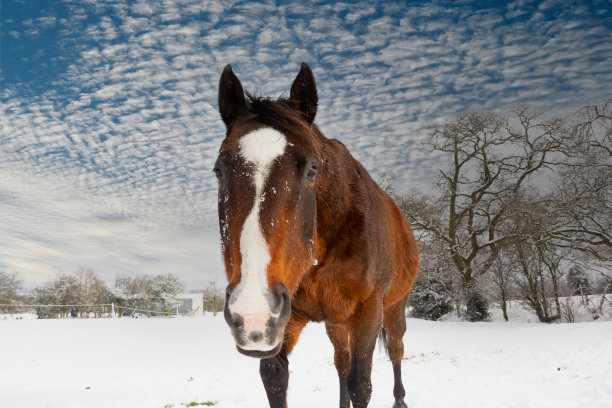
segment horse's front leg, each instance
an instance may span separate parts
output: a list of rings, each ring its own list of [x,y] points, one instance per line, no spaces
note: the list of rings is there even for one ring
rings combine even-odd
[[[286,398],[289,376],[287,355],[282,351],[272,358],[261,359],[260,364],[260,374],[268,399],[271,408],[285,408],[287,405]]]
[[[326,330],[334,348],[334,361],[338,374],[339,379],[340,397],[339,408],[350,408],[350,400],[347,388],[347,381],[350,365],[350,353],[348,339],[348,331],[347,327],[343,325],[331,324],[326,322]]]
[[[288,356],[292,350],[296,343],[302,330],[308,321],[308,320],[292,312],[291,317],[285,329],[283,344],[281,350],[275,357],[260,359],[260,374],[268,399],[271,408],[283,408],[287,407],[286,397],[289,378],[288,361]]]
[[[372,359],[377,337],[382,327],[382,300],[373,298],[368,301],[361,304],[356,311],[351,320],[349,328],[351,357],[350,368],[347,381],[348,392],[354,408],[366,408],[370,401],[372,390],[371,379]]]

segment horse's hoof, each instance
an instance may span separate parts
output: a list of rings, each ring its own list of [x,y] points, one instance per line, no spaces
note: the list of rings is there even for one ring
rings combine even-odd
[[[407,404],[405,402],[401,401],[396,401],[393,406],[392,408],[408,408]]]

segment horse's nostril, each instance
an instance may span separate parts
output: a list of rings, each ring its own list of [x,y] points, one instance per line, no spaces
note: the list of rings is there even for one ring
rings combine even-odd
[[[232,315],[231,311],[229,307],[229,300],[232,293],[234,289],[234,285],[235,284],[231,283],[227,286],[226,291],[226,299],[224,307],[224,317],[226,321],[230,327],[235,327],[236,325],[235,318],[239,316],[237,315]],[[240,321],[243,322],[243,320]]]
[[[288,302],[290,302],[290,296],[289,291],[285,285],[279,282],[274,289],[274,304],[271,308],[272,313],[279,314],[283,310],[283,306]]]
[[[253,342],[260,342],[263,338],[263,333],[260,331],[254,331],[249,334],[249,339]]]
[[[244,330],[244,318],[238,314],[234,313],[232,315],[232,319],[234,326],[235,329],[238,330]]]

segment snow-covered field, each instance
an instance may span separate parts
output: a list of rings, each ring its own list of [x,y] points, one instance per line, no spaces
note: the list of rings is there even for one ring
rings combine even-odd
[[[258,375],[258,360],[242,356],[236,351],[223,317],[162,319],[136,319],[0,320],[0,408],[71,407],[142,407],[151,408],[178,407],[194,402],[214,402],[216,407],[266,407],[267,401]],[[509,407],[582,407],[597,408],[612,407],[612,321],[570,324],[432,322],[408,318],[403,373],[408,405],[412,408]],[[322,324],[310,324],[305,330],[290,360],[290,378],[289,401],[291,407],[336,407],[338,395],[336,373],[333,364],[333,352]],[[385,355],[376,350],[372,377],[374,389],[370,407],[392,407],[392,368]]]

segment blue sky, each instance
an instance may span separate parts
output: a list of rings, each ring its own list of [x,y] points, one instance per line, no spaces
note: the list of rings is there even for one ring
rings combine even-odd
[[[217,110],[217,84],[222,68],[230,62],[246,89],[275,97],[287,91],[303,60],[312,66],[319,89],[318,125],[328,137],[340,138],[375,177],[382,171],[395,175],[399,191],[426,187],[436,175],[441,163],[414,147],[426,137],[428,127],[473,110],[501,110],[522,102],[553,113],[570,112],[581,105],[595,103],[612,94],[612,1],[535,1],[494,2],[478,1],[388,2],[363,1],[353,2],[238,1],[2,0],[0,15],[0,270],[17,272],[30,285],[50,279],[59,271],[74,272],[81,266],[91,267],[110,284],[116,274],[176,273],[192,290],[216,279],[221,285],[225,280],[219,253],[216,213],[216,184],[211,170],[224,132]]]

